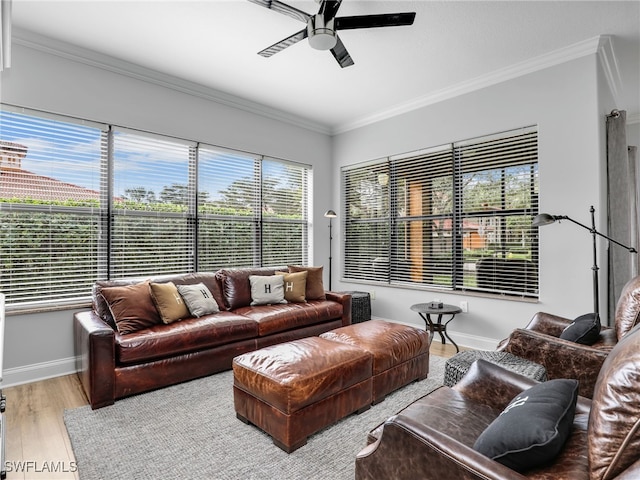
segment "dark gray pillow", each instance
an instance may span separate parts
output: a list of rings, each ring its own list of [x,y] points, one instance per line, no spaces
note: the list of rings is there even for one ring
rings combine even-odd
[[[190,313],[195,317],[200,317],[204,315],[211,314],[219,312],[218,304],[210,291],[203,282],[197,284],[181,285],[177,285],[178,291],[182,297]]]
[[[582,344],[589,345],[593,345],[599,338],[601,327],[599,315],[595,313],[589,313],[578,317],[564,329],[559,338]]]
[[[573,379],[554,379],[534,386],[515,397],[500,415],[483,432],[474,443],[474,449],[492,459],[518,472],[546,464],[555,458],[563,447],[570,433],[575,413],[578,391],[578,381]]]

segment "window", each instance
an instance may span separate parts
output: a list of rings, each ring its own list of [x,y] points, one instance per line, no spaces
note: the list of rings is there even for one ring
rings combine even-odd
[[[531,228],[531,219],[537,212],[538,175],[537,168],[537,130],[533,127],[496,135],[423,150],[363,164],[343,168],[342,175],[344,223],[344,279],[448,290],[471,290],[519,296],[536,296],[538,291],[537,240]]]
[[[147,133],[20,109],[2,105],[0,120],[0,285],[10,309],[30,309],[86,302],[96,279],[135,277],[195,271],[214,271],[223,267],[270,266],[306,263],[308,258],[308,235],[311,171],[308,166]]]
[[[52,301],[63,303],[80,296],[86,296],[98,275],[101,251],[98,246],[101,219],[102,155],[106,145],[106,131],[98,125],[65,123],[51,118],[37,118],[15,111],[2,110],[0,117],[0,289],[6,296],[7,305],[27,303],[44,304]]]

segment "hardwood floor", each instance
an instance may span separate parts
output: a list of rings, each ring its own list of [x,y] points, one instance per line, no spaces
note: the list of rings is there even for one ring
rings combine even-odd
[[[79,478],[76,469],[75,459],[63,419],[63,410],[88,404],[88,400],[76,375],[69,375],[28,384],[7,388],[2,391],[7,396],[6,413],[6,455],[5,464],[7,472],[7,479],[40,480],[70,480]],[[438,342],[433,342],[429,353],[447,358],[455,354],[455,348],[450,345],[443,345]]]

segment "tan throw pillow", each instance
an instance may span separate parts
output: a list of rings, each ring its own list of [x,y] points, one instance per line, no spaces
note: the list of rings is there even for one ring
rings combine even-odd
[[[285,301],[296,303],[302,303],[306,302],[306,281],[308,274],[307,270],[302,272],[293,273],[283,272],[274,272],[278,275],[284,276],[284,291]]]
[[[306,300],[325,300],[326,298],[323,283],[323,266],[315,267],[293,266],[289,265],[288,269],[290,273],[294,273],[298,272],[307,271],[308,275],[306,281]]]
[[[116,327],[119,333],[123,335],[147,328],[160,323],[158,312],[152,300],[149,287],[149,282],[143,282],[132,285],[109,287],[102,288],[101,294],[107,304],[116,323]]]
[[[168,324],[181,319],[189,317],[190,313],[181,296],[176,286],[173,282],[167,282],[165,283],[150,283],[151,295],[155,304],[161,319],[163,323]]]

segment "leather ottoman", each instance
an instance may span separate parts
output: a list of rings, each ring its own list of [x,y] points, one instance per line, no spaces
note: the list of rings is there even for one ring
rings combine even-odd
[[[370,321],[339,328],[324,333],[319,336],[330,340],[355,346],[369,352],[373,357],[373,404],[378,403],[384,400],[386,395],[414,381],[426,378],[429,370],[429,350],[432,338],[430,333],[421,329],[396,323],[379,320]]]
[[[234,404],[237,417],[245,423],[252,423],[270,435],[275,445],[289,453],[306,444],[308,436],[330,425],[352,413],[368,410],[372,401],[372,355],[360,348],[318,337],[310,337],[268,347],[236,357],[233,361],[234,385]]]

